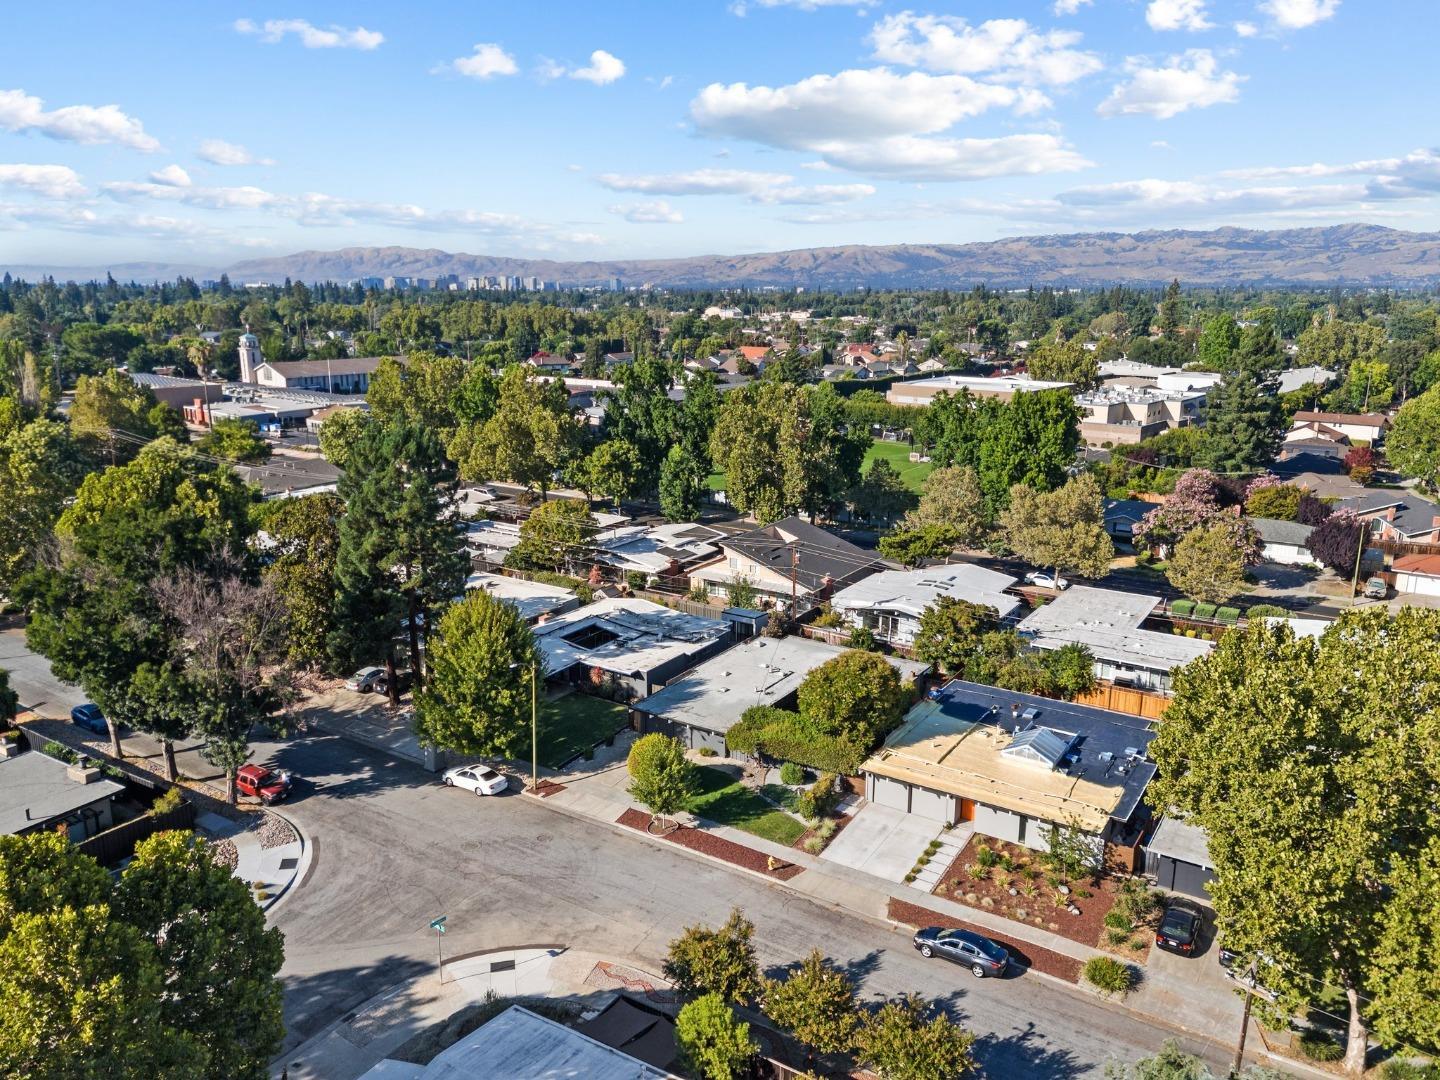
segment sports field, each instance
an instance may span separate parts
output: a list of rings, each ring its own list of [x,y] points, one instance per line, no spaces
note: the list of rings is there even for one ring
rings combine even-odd
[[[885,458],[900,475],[910,490],[919,494],[924,479],[933,469],[933,464],[929,462],[911,462],[908,457],[912,450],[908,443],[875,441],[867,452],[863,468],[868,469],[872,461],[881,458]]]

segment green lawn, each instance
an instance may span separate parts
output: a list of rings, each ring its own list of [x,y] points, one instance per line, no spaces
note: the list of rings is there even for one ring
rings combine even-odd
[[[908,443],[876,441],[871,445],[865,457],[863,468],[868,469],[872,461],[883,458],[898,472],[910,490],[916,493],[921,491],[923,481],[934,468],[932,462],[911,462],[908,457],[912,450]]]
[[[541,764],[551,768],[558,768],[573,757],[627,726],[627,711],[623,706],[611,701],[579,693],[571,693],[557,699],[542,702],[538,719],[538,757]]]
[[[782,845],[792,846],[807,829],[803,823],[775,808],[723,770],[708,766],[701,766],[696,769],[701,791],[689,801],[687,809],[698,817],[741,830]]]
[[[726,475],[722,472],[712,472],[707,479],[707,486],[710,491],[724,491],[726,482]]]

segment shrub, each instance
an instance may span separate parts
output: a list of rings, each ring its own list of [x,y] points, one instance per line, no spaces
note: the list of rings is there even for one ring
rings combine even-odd
[[[1188,616],[1195,610],[1195,601],[1187,599],[1181,599],[1173,602],[1170,606],[1171,611],[1175,614],[1183,616]]]
[[[1431,1064],[1421,1065],[1406,1061],[1397,1061],[1387,1062],[1382,1068],[1380,1074],[1383,1080],[1440,1080],[1440,1064]]]
[[[1003,890],[1008,890],[1012,883],[1013,879],[1010,874],[999,872],[995,874],[993,879],[996,885]]]
[[[649,582],[649,575],[641,571],[627,571],[625,575],[626,584],[631,591],[639,591],[645,589]]]
[[[1235,625],[1239,621],[1240,613],[1238,609],[1230,606],[1224,606],[1217,608],[1215,613],[1215,617],[1218,622],[1227,625]]]
[[[838,828],[836,821],[832,819],[828,819],[819,823],[815,830],[817,836],[826,841],[833,837]]]
[[[704,584],[694,584],[686,594],[686,598],[692,602],[704,604],[709,602],[709,595],[708,590]]]
[[[817,834],[809,837],[803,842],[802,847],[808,854],[817,855],[824,849],[825,839]]]
[[[836,628],[843,625],[843,617],[826,603],[822,605],[821,613],[813,620],[812,625],[821,628]]]
[[[1096,956],[1086,962],[1082,970],[1085,981],[1108,996],[1118,994],[1122,995],[1130,991],[1135,983],[1135,970],[1129,965],[1110,957]]]
[[[993,867],[999,864],[1001,860],[1000,855],[987,845],[979,844],[976,850],[976,862],[983,867]]]
[[[864,759],[868,747],[859,746],[842,737],[827,736],[797,713],[765,706],[755,706],[746,710],[739,721],[727,733],[727,742],[733,750],[747,754],[761,754],[771,758],[790,761],[834,774],[854,774]]]
[[[50,757],[73,764],[79,758],[69,747],[57,741],[51,740],[42,745],[41,752]]]
[[[1128,933],[1133,924],[1130,918],[1120,911],[1112,910],[1104,918],[1104,925],[1111,929]]]
[[[697,751],[698,755],[702,757],[709,758],[718,756],[718,752],[714,748],[707,746],[702,746]]]
[[[1301,1035],[1297,1041],[1298,1048],[1305,1058],[1318,1062],[1331,1062],[1340,1060],[1344,1055],[1344,1048],[1327,1034],[1311,1030]]]
[[[1190,628],[1185,630],[1185,636],[1188,638],[1197,638],[1197,632],[1195,628]]]
[[[978,863],[971,863],[966,866],[965,871],[966,875],[973,880],[985,880],[989,875],[989,870],[984,866]]]
[[[1093,895],[1091,891],[1082,887],[1077,887],[1072,890],[1074,897],[1081,899],[1089,899]]]
[[[836,789],[837,776],[833,773],[825,773],[812,785],[796,799],[796,809],[800,814],[808,819],[817,821],[826,817],[832,812],[840,797]]]
[[[1285,609],[1276,605],[1264,604],[1257,604],[1248,608],[1245,614],[1248,620],[1265,617],[1285,617],[1289,614]]]
[[[1194,611],[1196,617],[1202,619],[1210,619],[1214,617],[1216,610],[1216,605],[1210,602],[1196,603]]]
[[[157,798],[151,807],[150,814],[158,816],[179,808],[185,801],[182,790],[177,786],[168,789]]]
[[[794,786],[804,783],[805,775],[803,767],[797,763],[788,761],[781,766],[780,773],[781,782],[787,785]]]
[[[1124,944],[1129,939],[1130,935],[1128,930],[1113,928],[1109,928],[1106,932],[1106,938],[1108,943],[1113,946]]]
[[[1006,854],[1001,857],[1000,865],[1003,870],[1015,872],[1020,866],[1012,856]]]

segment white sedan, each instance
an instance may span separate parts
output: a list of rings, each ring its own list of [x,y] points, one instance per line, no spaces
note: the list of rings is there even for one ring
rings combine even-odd
[[[509,777],[487,766],[480,764],[453,768],[444,773],[443,778],[446,785],[473,791],[476,795],[485,796],[495,795],[505,790],[509,784]]]
[[[1070,584],[1066,579],[1045,571],[1033,571],[1026,574],[1024,580],[1029,584],[1042,588],[1047,588],[1062,591],[1068,588]]]

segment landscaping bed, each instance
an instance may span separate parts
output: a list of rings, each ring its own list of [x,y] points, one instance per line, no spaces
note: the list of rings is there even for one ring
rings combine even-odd
[[[1054,933],[1081,944],[1107,950],[1134,962],[1144,963],[1154,936],[1137,921],[1132,921],[1133,930],[1121,938],[1118,928],[1113,936],[1106,921],[1122,892],[1122,882],[1106,875],[1094,880],[1084,876],[1069,880],[1046,865],[1041,852],[979,835],[972,837],[936,885],[933,894]],[[1081,912],[1074,916],[1062,903],[1071,899]],[[1056,885],[1066,885],[1072,890],[1068,895],[1061,893]],[[1015,897],[1009,894],[1010,886],[1021,890]],[[984,867],[981,862],[996,860],[992,866]],[[1119,913],[1112,921],[1120,923]]]
[[[728,771],[712,766],[700,766],[695,770],[700,791],[687,802],[686,809],[698,817],[747,832],[775,843],[793,847],[808,831],[803,822],[775,806]]]
[[[765,854],[702,830],[689,827],[680,827],[659,837],[680,846],[783,881],[799,875],[805,868],[792,864],[786,864],[771,871],[768,858]],[[624,811],[616,821],[622,825],[646,833],[653,819],[650,815],[632,808]]]
[[[1079,960],[975,926],[915,904],[891,898],[888,904],[887,916],[896,922],[916,928],[935,926],[970,930],[989,938],[1004,946],[1019,965],[1074,983],[1079,982],[1082,965]]]

